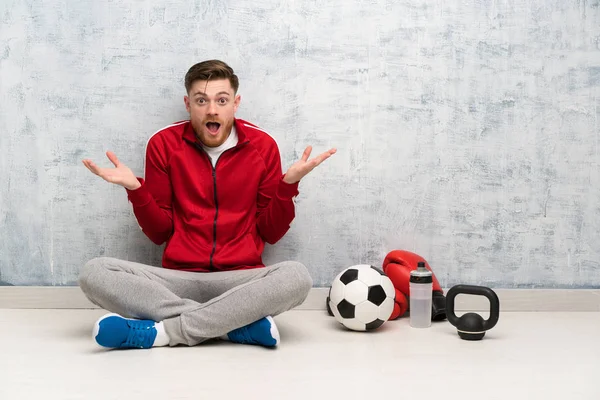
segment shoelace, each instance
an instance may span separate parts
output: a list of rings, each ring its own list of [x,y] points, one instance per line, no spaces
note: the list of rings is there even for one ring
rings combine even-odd
[[[129,331],[127,339],[123,344],[123,346],[139,348],[145,348],[149,347],[153,344],[154,338],[152,330],[154,326],[154,321],[138,320],[128,320]]]

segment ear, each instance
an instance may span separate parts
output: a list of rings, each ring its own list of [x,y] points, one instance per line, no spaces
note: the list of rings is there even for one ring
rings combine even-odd
[[[189,96],[184,96],[184,101],[187,112],[190,113],[190,101],[188,97]]]
[[[241,100],[241,96],[240,95],[236,95],[234,102],[234,113],[236,112],[239,106]]]

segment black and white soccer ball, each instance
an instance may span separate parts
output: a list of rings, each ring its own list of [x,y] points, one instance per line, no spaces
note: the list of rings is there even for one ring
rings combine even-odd
[[[388,320],[393,312],[395,297],[395,291],[392,282],[381,270],[370,265],[361,264],[349,267],[337,275],[332,282],[327,301],[328,310],[342,325],[351,330],[358,331],[370,331],[378,328]]]

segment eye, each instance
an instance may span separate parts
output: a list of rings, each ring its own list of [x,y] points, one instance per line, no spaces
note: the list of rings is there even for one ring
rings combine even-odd
[[[203,104],[205,103],[205,99],[204,98],[200,98],[197,100],[198,104]]]
[[[227,103],[227,99],[225,98],[221,98],[217,101],[219,101],[219,104],[223,105]]]

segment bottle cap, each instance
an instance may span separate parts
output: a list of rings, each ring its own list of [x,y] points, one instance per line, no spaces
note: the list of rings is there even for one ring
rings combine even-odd
[[[410,276],[410,283],[416,283],[427,284],[433,282],[432,276],[432,272],[425,268],[425,262],[419,262],[416,270],[411,271]]]

